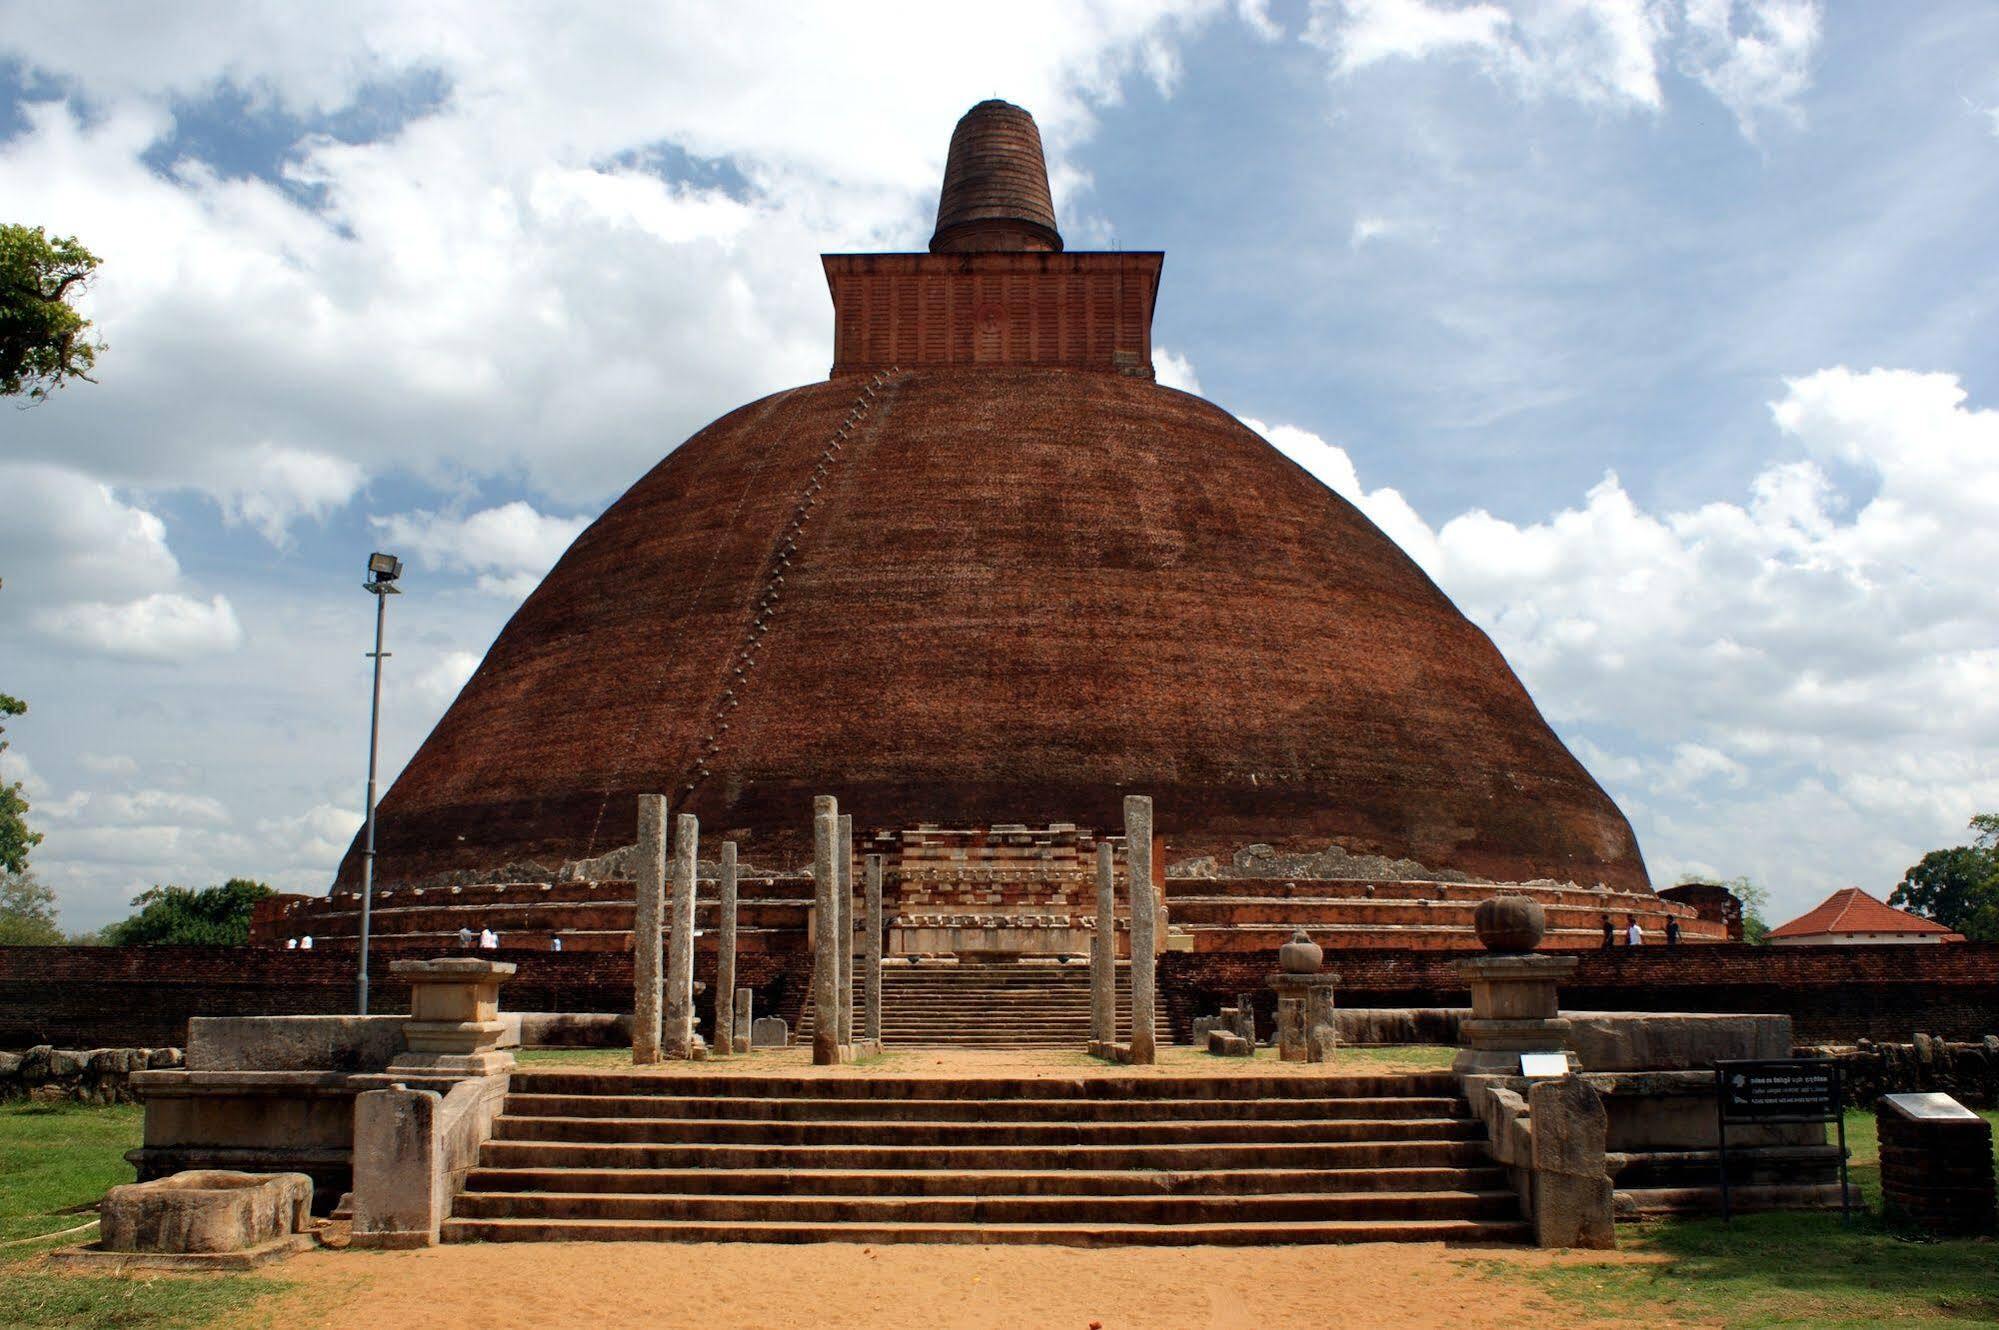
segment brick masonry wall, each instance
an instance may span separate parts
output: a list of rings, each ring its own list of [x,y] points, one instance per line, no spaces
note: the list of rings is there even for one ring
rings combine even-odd
[[[1599,949],[1577,953],[1579,970],[1562,991],[1563,1004],[1571,1009],[1782,1013],[1791,1015],[1800,1042],[1907,1041],[1916,1030],[1948,1039],[1974,1041],[1999,1030],[1999,944],[1968,943],[1930,947],[1885,946],[1766,948],[1743,944]],[[1343,975],[1337,1002],[1348,1007],[1465,1006],[1470,1000],[1452,955],[1417,950],[1328,952],[1325,967]],[[1195,1015],[1211,1013],[1242,991],[1254,993],[1264,1022],[1270,1020],[1275,998],[1265,983],[1276,962],[1272,953],[1168,953],[1160,958],[1160,987],[1177,1035],[1184,1037]]]
[[[1999,944],[1929,946],[1755,948],[1736,944],[1584,952],[1563,1002],[1574,1009],[1776,1012],[1792,1014],[1799,1042],[1907,1042],[1916,1031],[1951,1040],[1976,1041],[1999,1030]],[[0,1049],[182,1046],[190,1015],[339,1014],[353,1009],[355,964],[352,956],[231,947],[87,948],[0,948]],[[628,953],[503,950],[493,954],[521,967],[501,992],[504,1006],[514,1010],[626,1011],[632,1000],[632,958]],[[1338,1001],[1345,1006],[1463,1006],[1469,1000],[1450,955],[1409,950],[1329,952],[1326,966],[1344,976]],[[1272,999],[1264,979],[1275,967],[1275,951],[1252,953],[1167,953],[1160,958],[1160,989],[1177,1034],[1186,1038],[1195,1015],[1212,1013],[1240,992],[1255,992],[1267,1027]],[[809,984],[810,954],[746,953],[739,960],[739,983],[755,989],[758,1014],[777,1012],[795,1025]],[[389,974],[385,956],[372,977],[371,1010],[406,1011],[409,991]],[[714,956],[698,956],[696,979],[713,983]],[[712,994],[696,1000],[705,1027]]]
[[[357,964],[351,955],[306,953],[265,948],[219,947],[84,947],[0,948],[0,1049],[20,1050],[40,1045],[76,1048],[184,1046],[190,1016],[337,1014],[355,1009]],[[502,988],[502,1006],[517,1011],[629,1012],[632,1002],[632,958],[628,953],[515,951],[503,949],[480,954],[516,963],[519,972]],[[781,1014],[795,1026],[809,983],[810,955],[750,954],[738,957],[738,984],[755,989],[757,1014]],[[388,957],[371,963],[370,1009],[381,1014],[408,1011],[409,989],[388,972]],[[713,985],[715,957],[697,957],[696,979]],[[704,1032],[710,1025],[711,994],[702,994],[696,1002]]]

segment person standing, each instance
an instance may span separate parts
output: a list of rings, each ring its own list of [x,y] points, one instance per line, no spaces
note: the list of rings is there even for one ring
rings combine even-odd
[[[1676,917],[1669,916],[1665,928],[1665,939],[1667,947],[1673,947],[1678,945],[1680,934],[1680,927]]]
[[[1605,913],[1601,917],[1602,948],[1611,949],[1614,945],[1614,931],[1612,919],[1609,914]]]
[[[1635,914],[1627,915],[1626,942],[1627,947],[1640,947],[1643,942],[1643,933]]]

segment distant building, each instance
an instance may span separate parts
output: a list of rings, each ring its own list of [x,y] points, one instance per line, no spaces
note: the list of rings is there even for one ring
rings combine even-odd
[[[1768,942],[1777,945],[1924,944],[1965,941],[1964,937],[1933,921],[1893,908],[1858,888],[1839,889],[1813,910],[1770,931]]]

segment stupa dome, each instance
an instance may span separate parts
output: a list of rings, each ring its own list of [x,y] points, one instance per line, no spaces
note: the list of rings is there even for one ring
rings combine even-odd
[[[955,251],[955,227],[995,220],[947,181],[934,254],[828,255],[836,312],[834,376],[739,407],[674,449],[581,535],[515,615],[380,805],[378,879],[393,882],[530,860],[554,866],[631,843],[636,794],[659,791],[759,864],[790,867],[807,857],[812,795],[834,794],[859,829],[1068,822],[1114,830],[1125,793],[1151,794],[1171,860],[1252,845],[1381,855],[1513,882],[1546,877],[1645,890],[1647,875],[1626,819],[1550,729],[1498,651],[1407,556],[1353,507],[1215,404],[1152,382],[1149,329],[1161,255],[1058,253],[1053,246]],[[984,103],[961,121],[951,160],[971,164],[1021,118],[1041,160],[1031,118],[1004,103]],[[359,850],[350,850],[339,880],[359,880]]]

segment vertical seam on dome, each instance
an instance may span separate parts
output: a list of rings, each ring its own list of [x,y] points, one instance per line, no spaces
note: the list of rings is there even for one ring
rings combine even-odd
[[[819,497],[842,460],[845,449],[874,418],[874,404],[899,384],[901,371],[894,366],[876,375],[863,387],[843,421],[834,429],[797,496],[788,519],[765,561],[761,593],[751,609],[750,621],[726,662],[722,690],[709,711],[707,724],[695,747],[691,778],[674,792],[682,803],[689,799],[712,774],[710,761],[719,754],[730,727],[730,715],[740,704],[739,690],[746,687],[760,658],[763,639],[779,609],[785,577],[800,550],[799,541],[821,501]]]
[[[756,468],[745,478],[731,513],[731,521],[724,527],[724,536],[715,543],[701,577],[674,624],[662,636],[671,641],[698,602],[720,557],[722,545],[728,531],[733,530],[738,516],[769,466],[770,458],[782,436],[779,431],[771,431]],[[607,759],[605,783],[600,792],[600,802],[584,852],[586,858],[595,855],[602,822],[617,779]],[[643,723],[641,709],[636,707],[621,755],[628,759],[635,749]],[[654,677],[651,695],[656,698],[662,687],[667,657],[663,651],[660,666]]]

